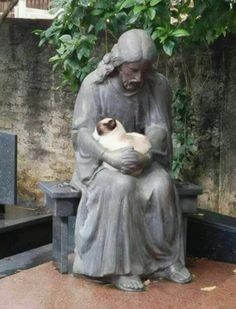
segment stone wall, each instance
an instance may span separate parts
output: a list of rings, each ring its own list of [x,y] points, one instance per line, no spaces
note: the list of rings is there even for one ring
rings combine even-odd
[[[6,22],[1,29],[0,34],[0,87],[1,91],[0,100],[0,130],[17,133],[18,137],[18,193],[19,201],[23,200],[31,203],[37,199],[39,192],[37,189],[37,183],[39,180],[62,179],[70,179],[74,160],[72,148],[70,140],[71,120],[75,97],[68,91],[58,89],[59,79],[52,71],[48,61],[51,51],[47,48],[38,48],[38,39],[31,31],[35,29],[48,27],[49,22],[12,19]]]
[[[0,104],[0,130],[17,133],[18,137],[18,189],[20,199],[31,203],[39,197],[39,192],[36,188],[37,181],[55,179],[70,179],[74,162],[74,157],[70,140],[71,120],[75,97],[69,90],[58,89],[59,77],[52,72],[48,59],[51,53],[49,47],[37,48],[38,40],[32,33],[32,29],[48,27],[48,22],[44,21],[16,20],[10,20],[2,26],[0,33],[0,85],[1,89]],[[189,175],[189,180],[203,185],[204,193],[199,200],[199,206],[222,213],[236,216],[236,107],[235,100],[236,96],[236,36],[220,40],[209,50],[196,49],[184,56],[191,78],[192,90],[194,95],[193,106],[197,119],[197,133],[200,146],[194,168]],[[178,56],[170,59],[159,59],[159,71],[166,75],[170,80],[174,90],[182,86],[183,76],[180,69],[182,61]]]
[[[193,97],[192,105],[196,119],[196,134],[199,146],[197,157],[195,158],[194,167],[188,176],[189,180],[201,184],[203,188],[203,193],[199,199],[199,207],[210,209],[214,211],[229,215],[236,216],[236,121],[235,123],[236,111],[236,36],[234,35],[221,39],[208,49],[204,49],[196,48],[185,55],[184,59],[190,78]],[[183,60],[178,57],[174,57],[166,61],[161,61],[161,69],[169,78],[174,89],[181,87],[184,78],[181,68]]]
[[[224,74],[224,92],[223,100],[220,102],[221,106],[220,125],[220,145],[219,184],[219,212],[225,213],[231,215],[236,216],[236,35],[228,40],[224,40],[221,45],[218,46],[219,52],[221,56],[221,67]]]

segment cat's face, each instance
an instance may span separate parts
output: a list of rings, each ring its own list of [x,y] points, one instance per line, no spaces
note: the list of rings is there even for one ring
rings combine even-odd
[[[106,118],[104,119],[103,119],[97,123],[96,128],[98,135],[100,135],[100,136],[112,131],[113,130],[116,128],[117,124],[116,120],[112,118]]]

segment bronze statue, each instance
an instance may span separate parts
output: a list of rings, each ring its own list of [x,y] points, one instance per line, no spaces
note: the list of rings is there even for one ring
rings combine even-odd
[[[78,210],[75,232],[75,258],[73,268],[74,274],[80,274],[110,282],[120,289],[127,291],[144,291],[143,279],[148,278],[164,278],[179,283],[186,283],[191,281],[191,275],[184,265],[183,256],[183,236],[181,230],[181,213],[175,187],[169,173],[172,153],[171,132],[171,92],[167,79],[162,75],[155,72],[152,66],[156,60],[157,54],[153,40],[144,30],[134,29],[124,33],[113,47],[110,53],[105,55],[95,71],[89,74],[82,84],[76,101],[73,119],[73,131],[72,136],[76,159],[76,167],[71,183],[74,187],[82,189],[82,197]],[[114,150],[108,150],[97,141],[92,136],[98,122],[105,118],[114,118],[121,122],[127,132],[135,132],[145,134],[151,144],[151,148],[146,154],[141,154],[130,147]],[[114,170],[104,167],[103,162],[113,166]],[[137,176],[133,176],[134,172],[141,169],[142,173]]]

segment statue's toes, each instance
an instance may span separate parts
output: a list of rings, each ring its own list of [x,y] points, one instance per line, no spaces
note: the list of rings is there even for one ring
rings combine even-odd
[[[131,286],[133,285],[128,282],[123,282],[122,284],[121,282],[119,286],[122,287],[126,289],[131,289],[135,287]]]
[[[133,292],[144,291],[144,285],[140,279],[139,277],[129,276],[121,276],[113,280],[113,284],[118,288],[125,291]]]
[[[133,284],[133,288],[137,290],[143,290],[144,286],[142,282],[140,281],[134,281]]]
[[[174,282],[179,283],[186,283],[190,282],[192,278],[191,279],[191,275],[180,271],[170,274],[170,278],[169,279]]]
[[[174,282],[179,283],[187,283],[191,281],[192,279],[192,277],[190,273],[187,268],[182,265],[178,264],[177,264],[170,267],[169,272],[167,276],[167,280],[168,279]]]
[[[182,284],[191,282],[192,278],[191,274],[185,266],[179,262],[178,262],[161,271],[154,273],[153,278],[154,279],[162,278],[165,279],[169,280],[176,283],[180,283]]]

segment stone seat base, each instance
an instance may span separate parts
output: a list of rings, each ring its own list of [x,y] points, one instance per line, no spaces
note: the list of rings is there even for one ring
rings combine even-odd
[[[62,273],[68,273],[68,259],[69,249],[68,245],[69,229],[69,222],[68,218],[71,216],[76,216],[77,210],[81,196],[81,191],[77,190],[70,186],[69,182],[65,181],[43,181],[38,184],[39,188],[44,192],[45,206],[51,209],[53,218],[53,259],[58,270]],[[185,248],[186,246],[187,218],[187,215],[195,213],[197,208],[197,197],[202,191],[201,187],[190,183],[185,183],[174,181],[179,195],[180,202],[180,206],[182,210],[183,220],[183,230],[185,242]]]

